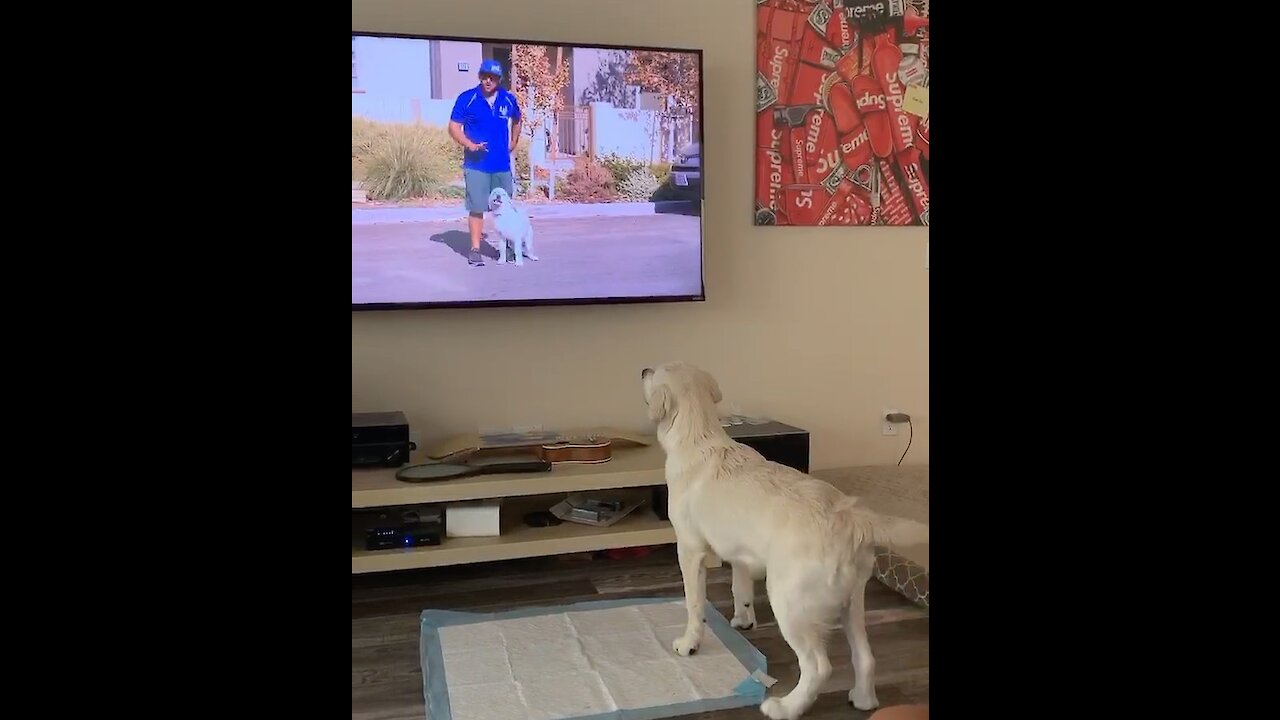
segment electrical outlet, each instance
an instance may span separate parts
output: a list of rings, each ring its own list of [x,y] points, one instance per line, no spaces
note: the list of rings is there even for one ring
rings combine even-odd
[[[882,436],[896,436],[898,433],[898,428],[896,423],[892,423],[885,419],[887,415],[900,412],[899,409],[882,409],[879,419],[881,424],[882,432]]]

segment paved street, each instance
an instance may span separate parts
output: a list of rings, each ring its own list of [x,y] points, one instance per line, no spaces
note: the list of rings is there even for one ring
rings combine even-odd
[[[528,261],[521,267],[497,264],[497,235],[486,215],[486,239],[480,245],[486,264],[480,267],[469,266],[467,259],[470,243],[465,220],[363,224],[352,226],[352,302],[409,302],[641,296],[697,294],[701,286],[700,217],[682,214],[652,214],[616,217],[534,218],[534,252],[541,260]]]

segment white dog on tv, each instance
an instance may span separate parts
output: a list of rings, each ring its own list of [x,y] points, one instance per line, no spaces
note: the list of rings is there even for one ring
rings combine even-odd
[[[514,264],[521,267],[524,257],[536,262],[538,258],[533,252],[533,228],[528,215],[518,208],[504,188],[494,188],[488,197],[488,205],[493,214],[495,227],[499,237],[499,264],[507,264],[507,250],[508,242],[512,245]]]
[[[874,570],[874,546],[906,546],[928,542],[928,526],[914,521],[875,513],[830,484],[765,458],[757,451],[730,438],[721,425],[715,406],[723,399],[716,380],[705,371],[678,361],[642,371],[642,388],[650,419],[657,424],[657,438],[666,455],[665,478],[669,491],[669,516],[674,527],[688,613],[685,633],[674,641],[673,650],[683,657],[696,651],[703,636],[706,595],[705,559],[710,552],[732,564],[733,626],[741,629],[755,626],[754,580],[762,578],[782,636],[797,655],[800,679],[790,694],[766,699],[759,709],[772,720],[795,720],[810,708],[832,671],[826,647],[828,635],[841,625],[851,649],[856,681],[847,698],[860,711],[876,708],[874,662],[864,625],[864,589]]]

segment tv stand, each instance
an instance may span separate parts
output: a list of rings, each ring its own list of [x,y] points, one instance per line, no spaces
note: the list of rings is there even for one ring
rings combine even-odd
[[[484,475],[432,483],[405,483],[395,479],[395,468],[352,469],[352,509],[503,498],[499,537],[445,538],[441,545],[400,549],[364,550],[362,538],[352,535],[352,574],[358,574],[594,551],[617,548],[675,543],[675,534],[670,522],[658,518],[651,503],[646,503],[612,526],[602,528],[567,522],[551,527],[527,527],[522,521],[526,511],[547,509],[560,500],[565,493],[620,488],[640,488],[664,485],[664,453],[656,443],[644,447],[616,449],[610,462],[590,465],[557,465],[548,473]],[[719,559],[709,559],[709,566],[719,565]],[[421,457],[414,457],[410,462],[422,462]]]

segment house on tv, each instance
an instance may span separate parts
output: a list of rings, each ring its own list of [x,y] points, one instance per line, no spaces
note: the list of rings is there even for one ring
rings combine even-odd
[[[588,155],[598,157],[612,154],[645,162],[669,162],[677,149],[697,137],[696,118],[663,111],[669,104],[667,98],[626,83],[625,70],[630,58],[629,51],[565,46],[548,46],[548,57],[553,63],[558,48],[569,67],[570,80],[564,92],[564,102],[552,128],[542,128],[543,143],[528,143],[532,161],[540,166],[551,149],[550,133],[555,131],[560,156]],[[510,91],[512,82],[511,43],[357,36],[352,38],[352,116],[378,122],[447,125],[455,99],[462,92],[478,85],[477,72],[483,58],[496,58],[506,70],[501,83]]]

